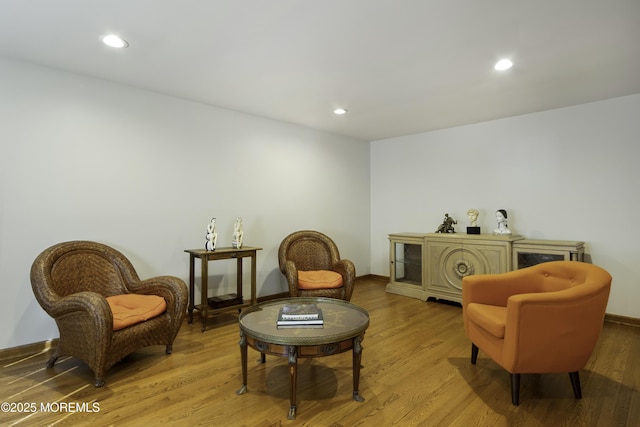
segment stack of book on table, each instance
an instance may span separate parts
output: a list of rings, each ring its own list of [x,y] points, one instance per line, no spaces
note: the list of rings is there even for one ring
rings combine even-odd
[[[323,328],[323,318],[321,309],[315,304],[289,303],[283,306],[279,311],[277,322],[277,328]]]

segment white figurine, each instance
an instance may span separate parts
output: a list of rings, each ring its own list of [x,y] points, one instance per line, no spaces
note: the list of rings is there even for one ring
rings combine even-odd
[[[508,227],[507,222],[507,213],[505,209],[500,209],[496,211],[497,228],[494,230],[493,234],[502,235],[510,235],[512,234]]]
[[[234,230],[233,234],[232,247],[238,249],[242,247],[243,238],[242,219],[241,217],[237,217],[234,224]]]
[[[206,251],[214,251],[216,247],[217,238],[216,227],[216,218],[212,218],[210,222],[207,227],[206,241],[205,246]]]

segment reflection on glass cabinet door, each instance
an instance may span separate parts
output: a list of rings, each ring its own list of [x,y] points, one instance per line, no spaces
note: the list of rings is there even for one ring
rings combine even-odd
[[[395,270],[394,281],[421,286],[422,286],[422,245],[395,242]]]

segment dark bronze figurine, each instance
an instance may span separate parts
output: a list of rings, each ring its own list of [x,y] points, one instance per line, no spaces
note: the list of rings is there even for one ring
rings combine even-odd
[[[438,228],[436,232],[439,233],[455,233],[454,225],[457,224],[457,221],[451,217],[446,212],[443,222]]]

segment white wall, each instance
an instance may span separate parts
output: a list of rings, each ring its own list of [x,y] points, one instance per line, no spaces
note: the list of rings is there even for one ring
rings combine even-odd
[[[640,94],[610,100],[410,136],[374,141],[371,145],[371,273],[388,276],[388,234],[396,232],[434,232],[447,212],[458,220],[457,232],[463,232],[468,224],[466,210],[473,207],[481,211],[479,224],[484,232],[491,232],[496,226],[494,211],[503,208],[508,211],[510,227],[513,233],[534,239],[584,240],[590,261],[607,269],[614,276],[607,313],[640,318],[640,267],[639,256],[640,230],[636,218],[640,209],[639,185],[640,181]]]
[[[258,293],[262,296],[286,291],[286,285],[277,268],[277,248],[282,238],[292,230],[310,228],[327,232],[337,241],[343,256],[354,260],[359,274],[388,275],[388,233],[408,231],[431,232],[440,224],[445,211],[460,219],[459,232],[466,226],[466,210],[472,206],[481,210],[480,224],[485,232],[495,227],[494,210],[507,208],[512,230],[529,238],[585,240],[591,261],[608,269],[614,278],[608,313],[640,317],[640,264],[636,259],[640,230],[633,218],[640,209],[637,187],[640,177],[636,164],[640,155],[640,95],[399,138],[368,143],[58,71],[0,58],[0,323],[0,348],[7,348],[57,337],[55,324],[34,300],[29,281],[30,264],[40,251],[57,242],[75,239],[92,239],[112,245],[129,256],[142,278],[167,273],[188,279],[188,256],[182,250],[203,246],[207,222],[215,215],[218,219],[219,246],[228,245],[236,215],[244,218],[245,244],[264,247],[258,256]],[[212,263],[210,281],[226,292],[233,288],[235,265]]]
[[[343,257],[354,260],[358,275],[370,273],[369,256],[369,143],[296,126],[173,98],[112,83],[0,58],[0,324],[0,348],[7,348],[58,337],[56,326],[34,299],[29,280],[30,263],[44,248],[61,241],[84,239],[100,241],[123,251],[131,260],[142,278],[168,273],[188,280],[188,255],[182,250],[203,247],[209,218],[217,217],[218,246],[230,246],[235,216],[244,217],[244,245],[264,247],[258,254],[258,295],[263,296],[287,291],[285,281],[277,267],[277,251],[280,241],[291,231],[308,228],[323,231],[335,239]],[[235,264],[218,261],[210,264],[210,282],[229,292],[235,287]],[[249,292],[247,276],[244,293]],[[250,271],[247,260],[245,274]]]

